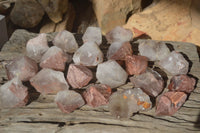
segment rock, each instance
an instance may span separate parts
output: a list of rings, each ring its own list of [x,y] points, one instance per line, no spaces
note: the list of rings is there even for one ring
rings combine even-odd
[[[64,71],[66,62],[67,62],[68,58],[67,54],[62,51],[62,49],[61,49],[56,46],[53,46],[49,48],[46,53],[42,56],[40,64],[41,69],[42,68],[48,68],[60,71]]]
[[[50,20],[45,19],[47,20],[46,21],[44,25],[40,28],[40,33],[48,33],[55,32],[56,24],[57,23],[55,23]]]
[[[36,90],[42,94],[55,94],[59,91],[62,90],[68,90],[69,87],[67,82],[66,81],[64,77],[64,74],[61,72],[53,70],[47,68],[43,68],[42,70],[38,72],[35,76],[30,79],[30,82],[31,84]]]
[[[15,3],[15,5],[11,12],[10,17],[11,20],[14,24],[19,26],[23,28],[32,28],[39,24],[43,17],[44,13],[43,9],[42,8],[39,3],[35,0],[17,0]]]
[[[187,93],[191,93],[194,89],[195,83],[196,85],[196,80],[193,78],[186,75],[176,75],[175,77],[174,75],[170,81],[170,84],[168,85],[168,89],[172,91],[179,91]]]
[[[140,10],[141,8],[141,0],[128,0],[124,1],[116,0],[109,1],[105,0],[94,0],[90,1],[93,3],[93,8],[95,12],[98,22],[98,23],[101,28],[104,35],[106,33],[115,27],[119,25],[121,25],[125,24],[127,17],[127,15],[131,13],[132,12],[136,12]]]
[[[96,66],[100,63],[103,62],[103,54],[99,47],[98,46],[98,45],[93,42],[88,42],[86,43],[85,43],[74,53],[73,58],[74,63],[78,65],[91,66]]]
[[[73,34],[68,31],[64,30],[64,31],[59,32],[54,39],[53,42],[54,45],[60,48],[64,51],[69,53],[73,53],[78,49],[78,45],[75,39]]]
[[[0,51],[1,49],[6,42],[8,41],[8,37],[6,24],[6,20],[5,16],[1,15],[0,16],[0,30],[1,28],[0,33],[1,36],[0,41]]]
[[[7,82],[3,85],[0,88],[0,108],[7,108],[18,107],[25,106],[27,104],[28,100],[28,88],[24,86],[20,80],[16,77],[11,80]]]
[[[135,76],[130,78],[130,80],[133,84],[135,88],[136,87],[140,88],[146,93],[151,96],[155,97],[157,96],[163,91],[164,87],[164,83],[163,79],[160,74],[153,70],[149,69],[146,72],[140,75]]]
[[[98,45],[100,45],[102,42],[102,38],[101,29],[98,27],[88,27],[83,35],[82,39],[84,43],[89,42],[94,42]]]
[[[65,113],[69,113],[84,105],[85,103],[81,95],[78,93],[74,91],[70,90],[66,90],[58,92],[55,98],[55,102],[56,102],[58,107],[59,107],[61,111]]]
[[[167,92],[163,94],[156,99],[156,115],[167,115],[171,116],[178,111],[179,108],[184,104],[187,97],[187,95],[183,92]]]
[[[126,55],[125,62],[126,66],[126,70],[129,75],[139,75],[145,72],[148,66],[148,58],[144,56],[136,55],[128,55],[127,57]]]
[[[38,0],[38,1],[42,6],[49,17],[52,21],[56,23],[60,22],[63,18],[64,13],[66,13],[68,5],[68,0]]]
[[[133,94],[132,89],[127,89],[129,90],[119,91],[118,91],[114,93],[110,96],[109,103],[109,110],[112,115],[118,118],[128,118],[132,116],[134,112],[135,113],[138,112],[139,108],[137,104],[137,99],[135,97],[134,92]]]
[[[168,48],[165,44],[166,43],[152,40],[139,40],[139,45],[138,47],[140,55],[148,57],[150,61],[154,61],[161,60],[165,58],[170,54],[170,50]]]
[[[128,42],[132,40],[133,36],[132,32],[130,32],[132,31],[128,29],[124,29],[123,27],[118,26],[116,27],[107,33],[106,34],[106,41],[107,39],[108,43],[119,42]]]
[[[132,55],[132,53],[133,53],[131,44],[128,42],[115,42],[111,44],[109,48],[107,53],[107,57],[108,59],[119,60],[125,60],[125,57],[128,55]]]
[[[26,52],[27,56],[34,60],[38,63],[39,63],[43,55],[49,48],[46,36],[46,34],[42,33],[44,34],[39,34],[38,36],[34,38],[29,40],[26,45]]]
[[[112,88],[118,87],[119,86],[125,84],[126,81],[128,76],[126,72],[116,61],[112,60],[108,60],[108,61],[102,63],[97,66],[97,68],[96,77],[101,84],[105,84],[111,87]]]
[[[9,62],[6,66],[6,70],[9,81],[10,80],[16,77],[17,77],[22,81],[27,81],[34,76],[35,76],[38,71],[38,67],[36,62],[28,57],[26,56],[22,56],[24,57],[18,57]]]
[[[84,98],[87,103],[87,105],[94,107],[97,107],[103,105],[108,104],[110,95],[111,95],[112,90],[109,86],[101,84],[97,84],[99,85],[93,85],[87,88],[85,92],[83,94]]]
[[[199,5],[193,1],[189,0],[182,1],[178,0],[171,0],[167,2],[162,0],[159,0],[155,5],[148,8],[140,13],[136,13],[131,16],[128,20],[127,24],[123,27],[133,30],[132,31],[134,35],[134,28],[136,28],[144,32],[150,36],[153,40],[178,41],[189,42],[200,46],[200,39],[198,35],[200,34],[200,31],[198,27],[200,27],[198,14],[194,19],[195,14],[197,14],[198,8],[195,9],[194,7],[195,12],[191,11],[193,10],[191,3],[194,3],[196,7],[200,6]]]
[[[82,87],[87,85],[93,77],[93,74],[91,70],[84,66],[72,64],[71,63],[68,69],[67,78],[68,83],[74,88],[82,88]]]
[[[189,68],[189,64],[188,61],[186,61],[182,54],[178,52],[174,51],[172,51],[167,57],[163,59],[158,63],[160,67],[167,71],[168,72],[173,75],[184,74],[186,74],[187,73]]]

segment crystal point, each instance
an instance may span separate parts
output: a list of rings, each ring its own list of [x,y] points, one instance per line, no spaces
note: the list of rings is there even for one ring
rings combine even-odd
[[[98,27],[88,27],[85,32],[82,38],[82,39],[84,43],[89,42],[94,42],[99,45],[102,43],[102,38],[101,29]]]

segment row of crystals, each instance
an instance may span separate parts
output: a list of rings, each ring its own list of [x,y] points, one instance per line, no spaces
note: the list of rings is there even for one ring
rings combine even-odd
[[[12,107],[26,105],[28,97],[27,87],[23,86],[22,81],[30,81],[31,85],[39,92],[43,94],[57,94],[55,101],[60,109],[64,112],[68,113],[84,105],[86,100],[88,105],[95,107],[102,105],[107,104],[110,98],[109,106],[111,113],[118,117],[129,117],[134,113],[145,110],[149,110],[152,106],[149,96],[156,97],[164,90],[164,82],[160,74],[155,71],[148,68],[148,61],[158,61],[159,66],[170,73],[175,76],[171,80],[170,84],[167,88],[174,91],[165,93],[157,98],[156,111],[157,115],[173,115],[181,106],[185,102],[187,95],[184,93],[190,93],[194,88],[195,80],[185,75],[188,71],[189,64],[180,53],[173,51],[171,53],[164,43],[151,40],[139,40],[139,51],[140,55],[133,55],[132,45],[128,42],[131,41],[133,35],[130,31],[121,27],[116,27],[106,35],[106,39],[111,44],[108,50],[107,55],[108,61],[103,62],[103,54],[98,46],[102,43],[101,29],[89,26],[82,38],[84,43],[79,49],[77,43],[72,33],[65,31],[59,32],[56,36],[53,41],[54,46],[49,48],[45,33],[34,38],[28,41],[26,48],[27,56],[16,58],[8,64],[6,66],[9,81],[1,87],[0,91],[1,99],[1,107]],[[68,83],[74,88],[81,88],[87,85],[93,78],[93,73],[88,67],[93,67],[97,65],[96,78],[101,84],[90,85],[83,94],[85,101],[83,99],[81,95],[69,89]],[[114,92],[111,97],[112,89],[120,86],[126,83],[128,75],[133,75],[130,80],[136,88]],[[120,61],[124,61],[126,66],[126,72],[120,64]],[[67,68],[66,80],[63,73],[66,67],[66,63],[70,65]],[[37,62],[42,69],[38,72]],[[70,64],[73,58],[74,63]]]

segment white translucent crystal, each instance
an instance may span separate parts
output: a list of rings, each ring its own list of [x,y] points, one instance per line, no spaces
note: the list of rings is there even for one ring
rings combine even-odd
[[[75,39],[73,34],[70,32],[66,30],[59,32],[54,39],[53,42],[54,45],[60,48],[64,51],[69,53],[73,53],[78,49],[78,45]]]
[[[106,38],[109,43],[116,42],[124,42],[131,41],[133,37],[133,32],[132,34],[131,30],[127,29],[122,28],[124,27],[118,26],[116,27],[106,34]]]
[[[32,39],[29,40],[26,45],[26,52],[27,56],[36,61],[37,63],[41,61],[40,60],[45,52],[49,49],[48,43],[47,41],[46,34],[42,33],[43,34],[40,34],[36,37]]]
[[[139,51],[140,55],[148,57],[150,61],[154,61],[161,60],[165,58],[170,54],[170,50],[168,48],[165,44],[166,43],[162,42],[151,40],[141,40],[137,41],[139,42]]]
[[[108,61],[102,63],[97,66],[97,70],[96,75],[97,78],[100,83],[108,85],[112,88],[118,87],[119,86],[125,84],[126,81],[128,76],[126,72],[116,61],[112,60],[108,60]]]
[[[26,98],[28,94],[28,90],[16,76],[15,78],[14,78],[6,83],[0,87],[0,108],[7,108],[19,106],[21,103],[21,105],[25,104],[26,102],[24,100],[26,99]],[[10,88],[13,88],[14,87],[13,93]],[[25,102],[23,104],[23,100]]]
[[[85,32],[82,38],[82,39],[84,43],[87,42],[94,42],[99,45],[102,43],[102,38],[101,29],[98,27],[88,27]]]
[[[159,65],[163,68],[168,72],[172,74],[173,75],[183,74],[187,74],[189,67],[189,65],[188,61],[186,61],[182,54],[179,53],[175,51],[172,51],[168,56],[159,62]]]
[[[137,99],[135,97],[132,89],[127,89],[129,90],[119,91],[118,91],[112,94],[109,99],[109,111],[110,111],[112,115],[116,116],[118,118],[128,118],[132,116],[134,112],[135,113],[139,111],[139,109],[137,103]]]
[[[78,65],[91,66],[95,66],[102,62],[103,62],[103,54],[102,52],[96,43],[92,42],[87,42],[85,43],[74,53],[73,58],[74,63]]]
[[[111,43],[111,44],[108,50],[107,55],[108,60],[109,59],[120,49],[123,44],[123,42],[115,42]]]

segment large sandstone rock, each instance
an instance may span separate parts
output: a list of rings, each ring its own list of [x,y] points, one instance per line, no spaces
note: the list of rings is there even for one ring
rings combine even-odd
[[[38,1],[43,7],[45,11],[48,15],[51,20],[56,23],[60,22],[62,20],[63,16],[63,15],[67,10],[68,4],[68,0],[38,0]]]
[[[177,41],[190,42],[196,44],[200,46],[200,36],[199,38],[200,30],[200,23],[196,20],[200,20],[200,13],[199,8],[194,8],[197,7],[199,2],[193,2],[191,7],[191,0],[182,0],[184,1],[176,0],[162,0],[155,4],[155,5],[148,8],[142,12],[141,13],[137,13],[131,16],[127,23],[124,27],[132,30],[133,34],[136,35],[139,29],[140,30],[144,32],[150,36],[153,40],[164,40]]]
[[[125,0],[127,1],[121,0],[91,0],[93,4],[93,8],[95,12],[98,22],[99,26],[101,27],[102,31],[104,34],[106,33],[115,27],[119,25],[121,25],[125,24],[126,19],[128,14],[132,11],[135,12],[140,10],[141,6],[141,0]]]
[[[44,12],[42,8],[39,3],[35,0],[17,0],[13,9],[10,15],[10,18],[11,20],[14,24],[24,28],[30,28],[34,27],[39,24],[44,14]]]

